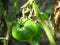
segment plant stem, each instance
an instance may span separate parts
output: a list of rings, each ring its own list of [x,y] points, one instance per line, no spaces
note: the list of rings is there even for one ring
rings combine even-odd
[[[14,0],[14,8],[13,6],[14,10],[14,22],[16,20],[16,16],[18,8],[18,3],[17,5],[18,1],[19,0]]]
[[[6,39],[4,41],[4,45],[8,45],[8,43],[11,33],[12,26],[12,22],[7,22],[7,29],[8,27],[7,32]]]
[[[33,2],[32,6],[36,15],[36,16],[38,20],[41,24],[42,25],[47,36],[49,40],[51,45],[56,45],[56,44],[52,35],[48,27],[44,21],[41,16],[40,11],[35,2]]]
[[[6,39],[4,37],[0,37],[1,41],[2,40]]]
[[[26,4],[21,7],[22,8],[28,7],[27,6],[30,2],[31,1],[27,1]]]
[[[25,16],[25,12],[24,7],[22,11],[23,19]]]

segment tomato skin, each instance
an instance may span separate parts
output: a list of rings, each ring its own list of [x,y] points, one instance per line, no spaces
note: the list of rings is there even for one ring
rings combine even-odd
[[[36,23],[38,28],[38,30],[35,36],[32,38],[32,42],[36,42],[35,43],[40,41],[42,37],[42,25],[40,23]]]
[[[22,21],[21,19],[16,22],[12,29],[12,36],[16,39],[21,41],[25,41],[30,40],[35,36],[37,32],[37,28],[36,24],[32,19],[28,18],[22,18]]]

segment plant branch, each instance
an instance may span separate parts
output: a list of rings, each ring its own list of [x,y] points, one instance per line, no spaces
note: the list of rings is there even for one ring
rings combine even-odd
[[[41,24],[42,25],[47,36],[51,44],[52,45],[56,45],[56,44],[52,35],[48,27],[41,16],[40,11],[35,2],[33,2],[32,6],[36,15],[36,16],[38,20]]]
[[[8,27],[7,31],[6,38],[4,41],[4,45],[8,45],[8,42],[10,38],[12,26],[12,22],[7,22],[7,29]]]
[[[6,39],[4,37],[0,37],[1,41],[2,40]]]

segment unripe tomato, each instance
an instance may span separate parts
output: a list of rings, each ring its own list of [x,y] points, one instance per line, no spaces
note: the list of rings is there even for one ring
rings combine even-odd
[[[25,41],[30,40],[36,35],[37,31],[37,27],[35,22],[30,18],[23,18],[19,20],[15,23],[15,24],[12,29],[12,36],[16,39],[21,41]]]
[[[36,42],[35,43],[40,41],[42,37],[42,25],[40,23],[36,23],[38,28],[38,30],[35,36],[32,38],[32,42]]]

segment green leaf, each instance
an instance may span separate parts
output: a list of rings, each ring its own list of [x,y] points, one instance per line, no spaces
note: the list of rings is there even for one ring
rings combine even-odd
[[[46,13],[42,12],[40,12],[40,15],[44,20],[49,18],[49,17]]]
[[[40,18],[40,20],[44,21],[44,20],[49,18],[49,16],[45,13],[41,12],[35,2],[34,2],[32,6],[34,10],[34,14],[35,13],[37,18]]]

